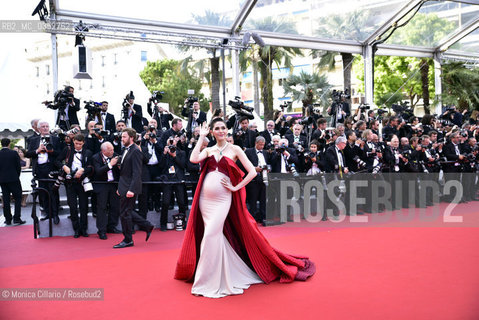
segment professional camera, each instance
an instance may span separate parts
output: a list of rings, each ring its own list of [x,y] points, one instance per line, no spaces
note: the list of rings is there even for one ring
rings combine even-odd
[[[297,143],[299,144],[294,144],[295,148],[299,153],[303,153],[305,149],[302,145],[301,143]]]
[[[391,106],[393,110],[400,119],[400,121],[405,120],[406,122],[410,118],[414,116],[414,114],[413,110],[409,105],[409,101],[405,101],[400,104],[392,104],[392,106]]]
[[[304,126],[307,126],[314,123],[314,118],[310,116],[306,117],[305,117],[299,121],[299,125],[300,124]]]
[[[95,102],[91,100],[89,101],[84,101],[85,105],[85,107],[84,107],[87,111],[87,113],[91,115],[94,114],[102,112],[100,107],[102,104],[98,102]]]
[[[73,101],[74,97],[74,95],[65,89],[63,90],[59,90],[55,93],[54,100],[55,105],[61,108],[65,108],[67,104]],[[49,107],[51,106],[46,106]]]
[[[130,107],[131,106],[129,102],[130,97],[131,98],[134,99],[134,96],[133,91],[130,91],[130,93],[126,95],[126,96],[122,104],[123,109],[124,113],[126,109],[126,112]]]
[[[318,157],[317,153],[313,152],[304,152],[304,154],[303,154],[306,159],[310,159]]]
[[[298,177],[299,175],[299,173],[297,171],[294,163],[290,164],[287,164],[287,170],[292,173],[292,174],[294,177]]]
[[[268,172],[272,171],[271,170],[271,166],[269,165],[264,165],[261,167],[262,171],[261,171],[263,183],[267,186],[268,186]]]
[[[112,135],[113,139],[116,141],[122,140],[121,139],[121,137],[122,133],[120,132],[114,132]]]
[[[285,101],[278,107],[280,107],[282,112],[284,113],[285,111],[285,109],[290,110],[292,106],[292,101]]]
[[[66,178],[64,177],[66,176],[64,171],[63,170],[59,170],[57,171],[53,171],[49,172],[48,177],[51,179],[56,179],[55,183],[54,181],[53,189],[58,190],[60,186],[60,185],[64,183]]]
[[[254,108],[252,107],[245,106],[243,101],[241,101],[241,97],[235,96],[235,100],[230,100],[228,103],[239,116],[244,116],[249,117],[247,118],[251,120],[255,118],[254,117],[253,113]]]
[[[170,152],[173,153],[177,152],[176,151],[176,147],[174,144],[173,146],[174,140],[173,138],[169,138],[167,142],[168,143],[167,147],[168,147]]]
[[[46,135],[41,137],[41,143],[45,146],[47,151],[52,151],[53,149],[53,145],[51,143],[50,139],[50,135]]]
[[[185,230],[186,226],[186,215],[183,213],[180,213],[173,215],[174,225],[175,230],[177,231],[181,231]]]
[[[365,168],[366,166],[366,164],[357,154],[353,159],[357,164],[360,169]]]
[[[191,95],[186,99],[186,104],[190,109],[194,107],[193,106],[194,102],[198,102],[199,101],[198,97],[195,97]],[[194,94],[194,90],[188,90],[188,94]]]
[[[147,140],[152,139],[156,139],[157,137],[157,135],[153,132],[152,131],[149,135],[149,138],[146,138]]]
[[[361,104],[358,108],[362,111],[368,110],[370,109],[370,105],[368,104]]]
[[[350,93],[348,89],[347,89],[343,92],[344,91],[334,90],[331,93],[331,97],[334,102],[340,102],[342,98],[345,99],[350,99]]]
[[[95,128],[93,129],[96,135],[99,136],[105,137],[110,135],[110,132],[108,130],[104,130],[99,128]]]
[[[280,146],[275,149],[276,152],[280,154],[283,154],[286,149],[286,148],[285,144],[281,144]]]
[[[156,104],[160,101],[162,100],[164,92],[162,91],[153,91],[152,95],[150,99],[150,101],[154,102]]]

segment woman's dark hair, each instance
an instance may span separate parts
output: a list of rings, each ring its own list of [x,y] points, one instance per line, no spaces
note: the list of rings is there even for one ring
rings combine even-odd
[[[214,127],[217,122],[223,122],[226,126],[226,122],[221,118],[217,117],[217,118],[212,119],[209,126],[210,130],[213,130]]]
[[[310,142],[310,146],[313,145],[319,146],[319,144],[318,140],[314,139]]]
[[[425,125],[431,125],[432,121],[434,118],[434,116],[433,115],[429,115],[427,114],[423,116],[422,120],[422,124]]]

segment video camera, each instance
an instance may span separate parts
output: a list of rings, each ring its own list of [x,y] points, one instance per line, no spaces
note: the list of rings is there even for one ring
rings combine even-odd
[[[162,91],[153,91],[152,95],[150,99],[150,101],[151,101],[155,104],[159,103],[162,100],[164,92]]]
[[[101,107],[100,107],[102,104],[98,102],[95,102],[91,100],[89,101],[84,101],[85,105],[85,107],[84,107],[87,111],[88,115],[91,115],[102,112],[101,111]]]
[[[191,109],[193,108],[193,106],[194,102],[198,102],[199,101],[198,97],[193,96],[194,92],[195,94],[194,90],[188,90],[188,94],[190,95],[186,100],[186,106]]]
[[[244,103],[239,96],[235,96],[235,100],[230,100],[228,103],[239,116],[244,116],[249,117],[247,118],[251,120],[255,118],[254,117],[253,113],[254,108],[252,107],[245,106]]]
[[[350,94],[349,89],[346,89],[343,93],[343,91],[336,90],[332,90],[331,95],[332,100],[335,102],[340,102],[342,98],[346,99],[350,99],[351,98]]]
[[[285,111],[285,109],[290,109],[292,105],[292,101],[284,101],[283,104],[280,105],[279,107],[280,107],[282,112],[284,113]]]
[[[122,104],[123,109],[124,113],[126,109],[126,112],[130,107],[131,106],[129,102],[129,99],[134,99],[134,96],[133,91],[130,91],[130,93],[126,95],[126,96]]]
[[[100,136],[105,137],[110,135],[110,131],[101,129],[99,128],[95,128],[93,129],[96,135]]]
[[[57,91],[54,97],[54,104],[60,108],[66,108],[66,105],[74,100],[74,95],[68,91],[67,92],[67,88],[63,89],[65,90],[61,90]]]

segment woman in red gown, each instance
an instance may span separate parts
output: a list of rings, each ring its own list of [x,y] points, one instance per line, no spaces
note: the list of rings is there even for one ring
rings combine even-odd
[[[217,298],[235,294],[240,294],[252,284],[269,282],[278,279],[282,282],[291,282],[295,280],[305,280],[315,272],[315,264],[305,257],[289,255],[272,248],[259,230],[255,220],[247,211],[245,201],[246,195],[244,187],[257,175],[255,169],[241,148],[226,141],[227,129],[225,122],[220,118],[214,118],[210,125],[210,129],[204,124],[201,129],[199,140],[191,154],[190,161],[194,163],[201,163],[201,173],[188,220],[188,224],[182,248],[176,267],[175,278],[188,281],[193,281],[192,294],[213,298]],[[215,146],[200,151],[203,142],[210,130],[217,142]],[[235,164],[238,159],[249,173],[243,178],[244,173]]]

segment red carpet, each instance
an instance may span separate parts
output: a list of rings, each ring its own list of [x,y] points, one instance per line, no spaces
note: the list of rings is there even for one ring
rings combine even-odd
[[[107,241],[100,241],[95,235],[78,239],[70,238],[33,239],[31,226],[0,228],[0,239],[2,246],[0,282],[2,288],[104,288],[104,301],[0,301],[0,319],[248,319],[479,319],[479,228],[479,213],[477,202],[459,205],[456,209],[468,223],[463,227],[435,222],[424,223],[416,219],[406,222],[379,223],[373,226],[362,226],[324,222],[314,225],[303,222],[261,229],[272,245],[286,252],[308,255],[317,265],[317,272],[309,281],[289,284],[254,285],[242,295],[216,299],[197,297],[190,295],[191,284],[172,279],[183,232],[154,232],[149,242],[145,244],[143,231],[134,235],[135,247],[115,251],[110,247],[121,239],[122,235],[111,235]]]

